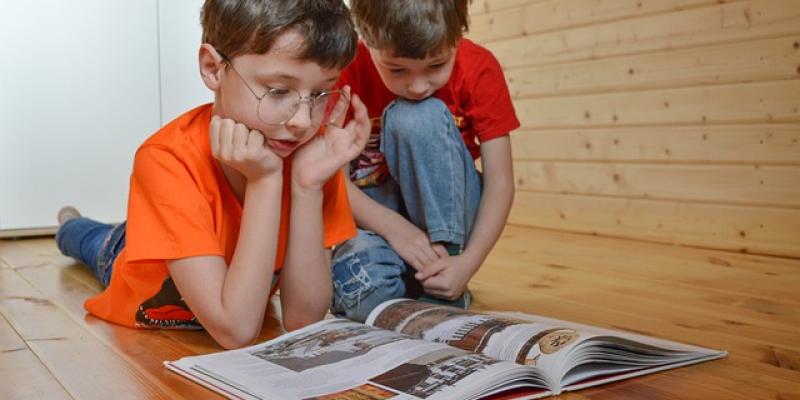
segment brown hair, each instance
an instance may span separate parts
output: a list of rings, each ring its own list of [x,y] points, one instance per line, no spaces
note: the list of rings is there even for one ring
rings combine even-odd
[[[453,47],[468,29],[469,22],[468,13],[468,0],[351,0],[350,4],[357,28],[362,37],[369,46],[377,49],[391,51],[395,57],[421,59],[439,52],[446,46]]]
[[[343,68],[354,59],[357,38],[349,11],[341,0],[207,0],[202,7],[201,22],[203,29],[202,42],[211,44],[226,57],[231,59],[239,55],[248,54],[263,54],[269,51],[276,38],[287,31],[294,30],[305,38],[305,42],[299,51],[299,59],[313,61],[325,68]]]

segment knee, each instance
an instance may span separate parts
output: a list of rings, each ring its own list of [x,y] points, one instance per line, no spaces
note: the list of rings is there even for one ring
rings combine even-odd
[[[331,309],[332,313],[355,321],[364,322],[372,310],[381,303],[387,300],[405,297],[405,287],[402,280],[400,268],[394,266],[377,264],[372,262],[362,254],[349,257],[334,265],[333,275],[334,295]]]
[[[431,140],[433,135],[448,133],[447,124],[454,124],[453,118],[446,105],[437,98],[430,97],[420,101],[411,101],[403,99],[397,99],[386,108],[382,118],[384,135],[388,135],[395,140],[402,143],[424,143]]]
[[[402,260],[387,253],[387,249],[381,246],[365,247],[363,240],[358,243],[343,246],[342,250],[352,250],[344,254],[338,252],[333,263],[333,273],[334,295],[331,312],[337,315],[344,316],[350,319],[363,322],[371,311],[382,302],[391,299],[405,297],[405,286],[402,279],[402,274],[405,268]]]

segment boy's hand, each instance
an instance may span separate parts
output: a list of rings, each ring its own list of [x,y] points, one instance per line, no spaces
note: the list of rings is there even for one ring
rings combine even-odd
[[[456,300],[466,290],[468,282],[477,268],[472,263],[464,254],[456,256],[445,256],[425,266],[423,270],[417,272],[415,276],[421,283],[426,293],[441,298],[448,300]]]
[[[341,123],[347,110],[350,91],[349,86],[343,89],[347,95],[340,98],[331,113],[332,117],[323,134],[315,137],[298,149],[293,159],[293,183],[304,189],[313,189],[320,188],[335,172],[339,170],[348,162],[360,154],[367,142],[371,128],[366,108],[357,95],[353,95],[350,102],[354,110],[354,117],[345,127],[341,128],[336,125]]]
[[[420,271],[424,269],[426,265],[430,264],[439,259],[447,256],[447,251],[441,244],[432,244],[427,234],[411,223],[406,221],[395,228],[386,238],[392,248],[397,252],[400,257],[412,266],[415,270]]]
[[[248,181],[255,180],[271,176],[282,171],[282,159],[264,145],[265,138],[261,132],[247,128],[246,126],[231,119],[213,116],[210,125],[210,139],[212,154],[217,160],[241,173]]]

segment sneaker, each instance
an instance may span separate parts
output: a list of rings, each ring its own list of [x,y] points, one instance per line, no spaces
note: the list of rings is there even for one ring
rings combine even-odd
[[[69,206],[63,206],[58,212],[57,217],[59,226],[61,226],[68,221],[74,219],[82,217],[80,213],[75,207]]]
[[[428,294],[424,294],[420,296],[417,300],[428,303],[447,306],[454,307],[467,310],[471,304],[472,297],[471,293],[468,288],[460,297],[455,300],[448,300],[435,297]]]

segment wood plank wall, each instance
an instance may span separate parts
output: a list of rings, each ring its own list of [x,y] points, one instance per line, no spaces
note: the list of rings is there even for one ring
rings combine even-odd
[[[491,50],[503,66],[522,126],[512,137],[518,193],[509,223],[569,231],[770,255],[800,257],[800,0],[474,0],[471,5],[471,31],[467,36]]]

